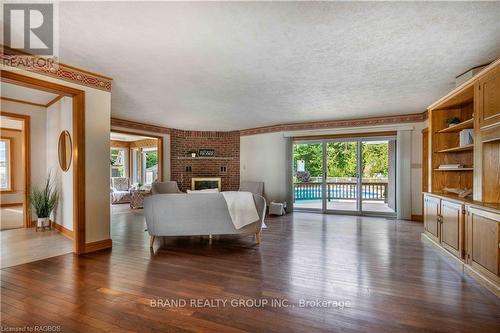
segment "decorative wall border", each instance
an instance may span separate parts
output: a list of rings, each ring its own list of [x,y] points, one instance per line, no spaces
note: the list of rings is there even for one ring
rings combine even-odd
[[[426,120],[428,115],[427,111],[415,114],[390,116],[343,120],[336,120],[320,122],[313,122],[275,125],[248,129],[239,130],[240,136],[246,136],[284,131],[316,130],[319,129],[326,129],[344,127],[349,127],[368,126],[394,124],[402,123],[421,122]],[[195,137],[219,137],[239,131],[196,131],[175,129],[115,118],[111,118],[111,126],[122,127],[158,133],[169,134],[175,132],[179,135]]]
[[[427,120],[427,111],[415,114],[390,116],[343,120],[337,120],[317,122],[313,122],[290,124],[282,124],[241,130],[239,135],[244,136],[285,131],[315,130],[322,129],[326,129],[344,127],[349,127],[368,126],[392,124],[402,123],[419,122]]]
[[[111,92],[112,88],[112,78],[96,73],[91,72],[61,63],[56,61],[56,58],[45,58],[27,54],[22,54],[5,46],[2,46],[0,56],[2,65],[52,77],[73,83],[86,86],[105,91]]]

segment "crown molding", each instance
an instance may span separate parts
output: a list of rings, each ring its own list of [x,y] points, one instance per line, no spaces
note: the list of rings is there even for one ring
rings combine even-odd
[[[15,68],[55,78],[80,85],[82,85],[101,90],[111,92],[112,86],[112,78],[75,67],[58,62],[56,58],[46,58],[21,52],[0,44],[1,51],[0,56],[2,65],[6,67]]]
[[[389,116],[344,120],[338,120],[319,122],[312,122],[285,124],[239,130],[240,136],[245,136],[268,133],[279,132],[307,131],[314,130],[325,130],[337,128],[353,127],[374,126],[387,125],[405,123],[421,122],[426,120],[428,114],[426,111],[416,114]],[[116,118],[111,118],[111,126],[140,130],[156,133],[171,134],[175,131],[177,133],[202,136],[208,133],[232,133],[239,131],[189,131],[164,127]]]
[[[277,132],[287,132],[296,131],[317,130],[344,127],[353,127],[368,126],[383,125],[403,123],[420,122],[427,120],[427,111],[424,112],[415,114],[367,118],[343,120],[339,120],[316,122],[311,122],[275,125],[242,130],[240,131],[240,135],[244,136],[268,133]]]
[[[172,130],[172,129],[164,127],[137,122],[112,117],[111,120],[111,126],[120,127],[145,131],[157,133],[170,134]]]

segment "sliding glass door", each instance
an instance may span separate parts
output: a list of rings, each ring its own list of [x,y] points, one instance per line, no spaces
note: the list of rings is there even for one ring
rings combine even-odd
[[[333,139],[316,142],[296,142],[293,147],[293,186],[294,208],[298,210],[314,210],[319,211],[352,214],[395,215],[395,182],[396,142],[395,137],[369,137],[367,138]]]
[[[358,143],[355,141],[335,141],[326,143],[326,210],[351,211],[359,211],[358,199],[359,197],[358,192]]]
[[[360,173],[362,185],[361,194],[361,209],[366,212],[385,213],[391,215],[396,213],[396,186],[395,182],[396,176],[395,170],[396,166],[396,142],[395,138],[380,139],[374,138],[370,140],[363,140],[360,142],[361,154],[361,173]]]
[[[323,143],[296,143],[293,147],[293,176],[294,208],[309,210],[323,210],[324,187],[323,154]]]

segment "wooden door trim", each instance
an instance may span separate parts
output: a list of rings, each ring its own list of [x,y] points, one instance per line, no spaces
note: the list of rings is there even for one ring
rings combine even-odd
[[[25,229],[31,226],[31,219],[30,198],[29,200],[30,192],[31,180],[30,161],[31,151],[30,134],[30,126],[31,120],[30,116],[26,115],[13,113],[9,112],[0,111],[0,115],[9,118],[23,121],[23,149],[22,160],[24,164],[24,204],[25,206],[23,210],[23,225]]]
[[[117,133],[133,135],[149,137],[157,139],[158,159],[159,163],[158,172],[158,180],[162,182],[164,181],[164,174],[163,169],[164,165],[163,142],[163,137],[161,136],[133,131],[115,129],[111,128],[110,132],[115,132]],[[131,151],[129,148],[129,171],[131,171],[130,166],[131,166],[130,151]],[[129,178],[131,177],[129,172]]]
[[[0,74],[2,81],[26,87],[49,92],[65,96],[71,97],[73,102],[72,106],[73,130],[73,215],[73,227],[75,235],[73,247],[76,254],[80,254],[85,252],[85,222],[86,224],[85,215],[85,92],[82,90],[43,80],[23,75],[9,71],[2,70]],[[28,186],[26,195],[27,199],[27,207],[29,204],[29,188]],[[29,155],[26,165],[29,166]]]

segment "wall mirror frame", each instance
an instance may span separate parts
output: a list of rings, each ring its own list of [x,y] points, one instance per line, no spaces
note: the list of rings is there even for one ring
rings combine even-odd
[[[58,158],[60,167],[64,172],[68,171],[71,165],[72,159],[72,140],[69,131],[65,130],[60,133],[58,144]]]

